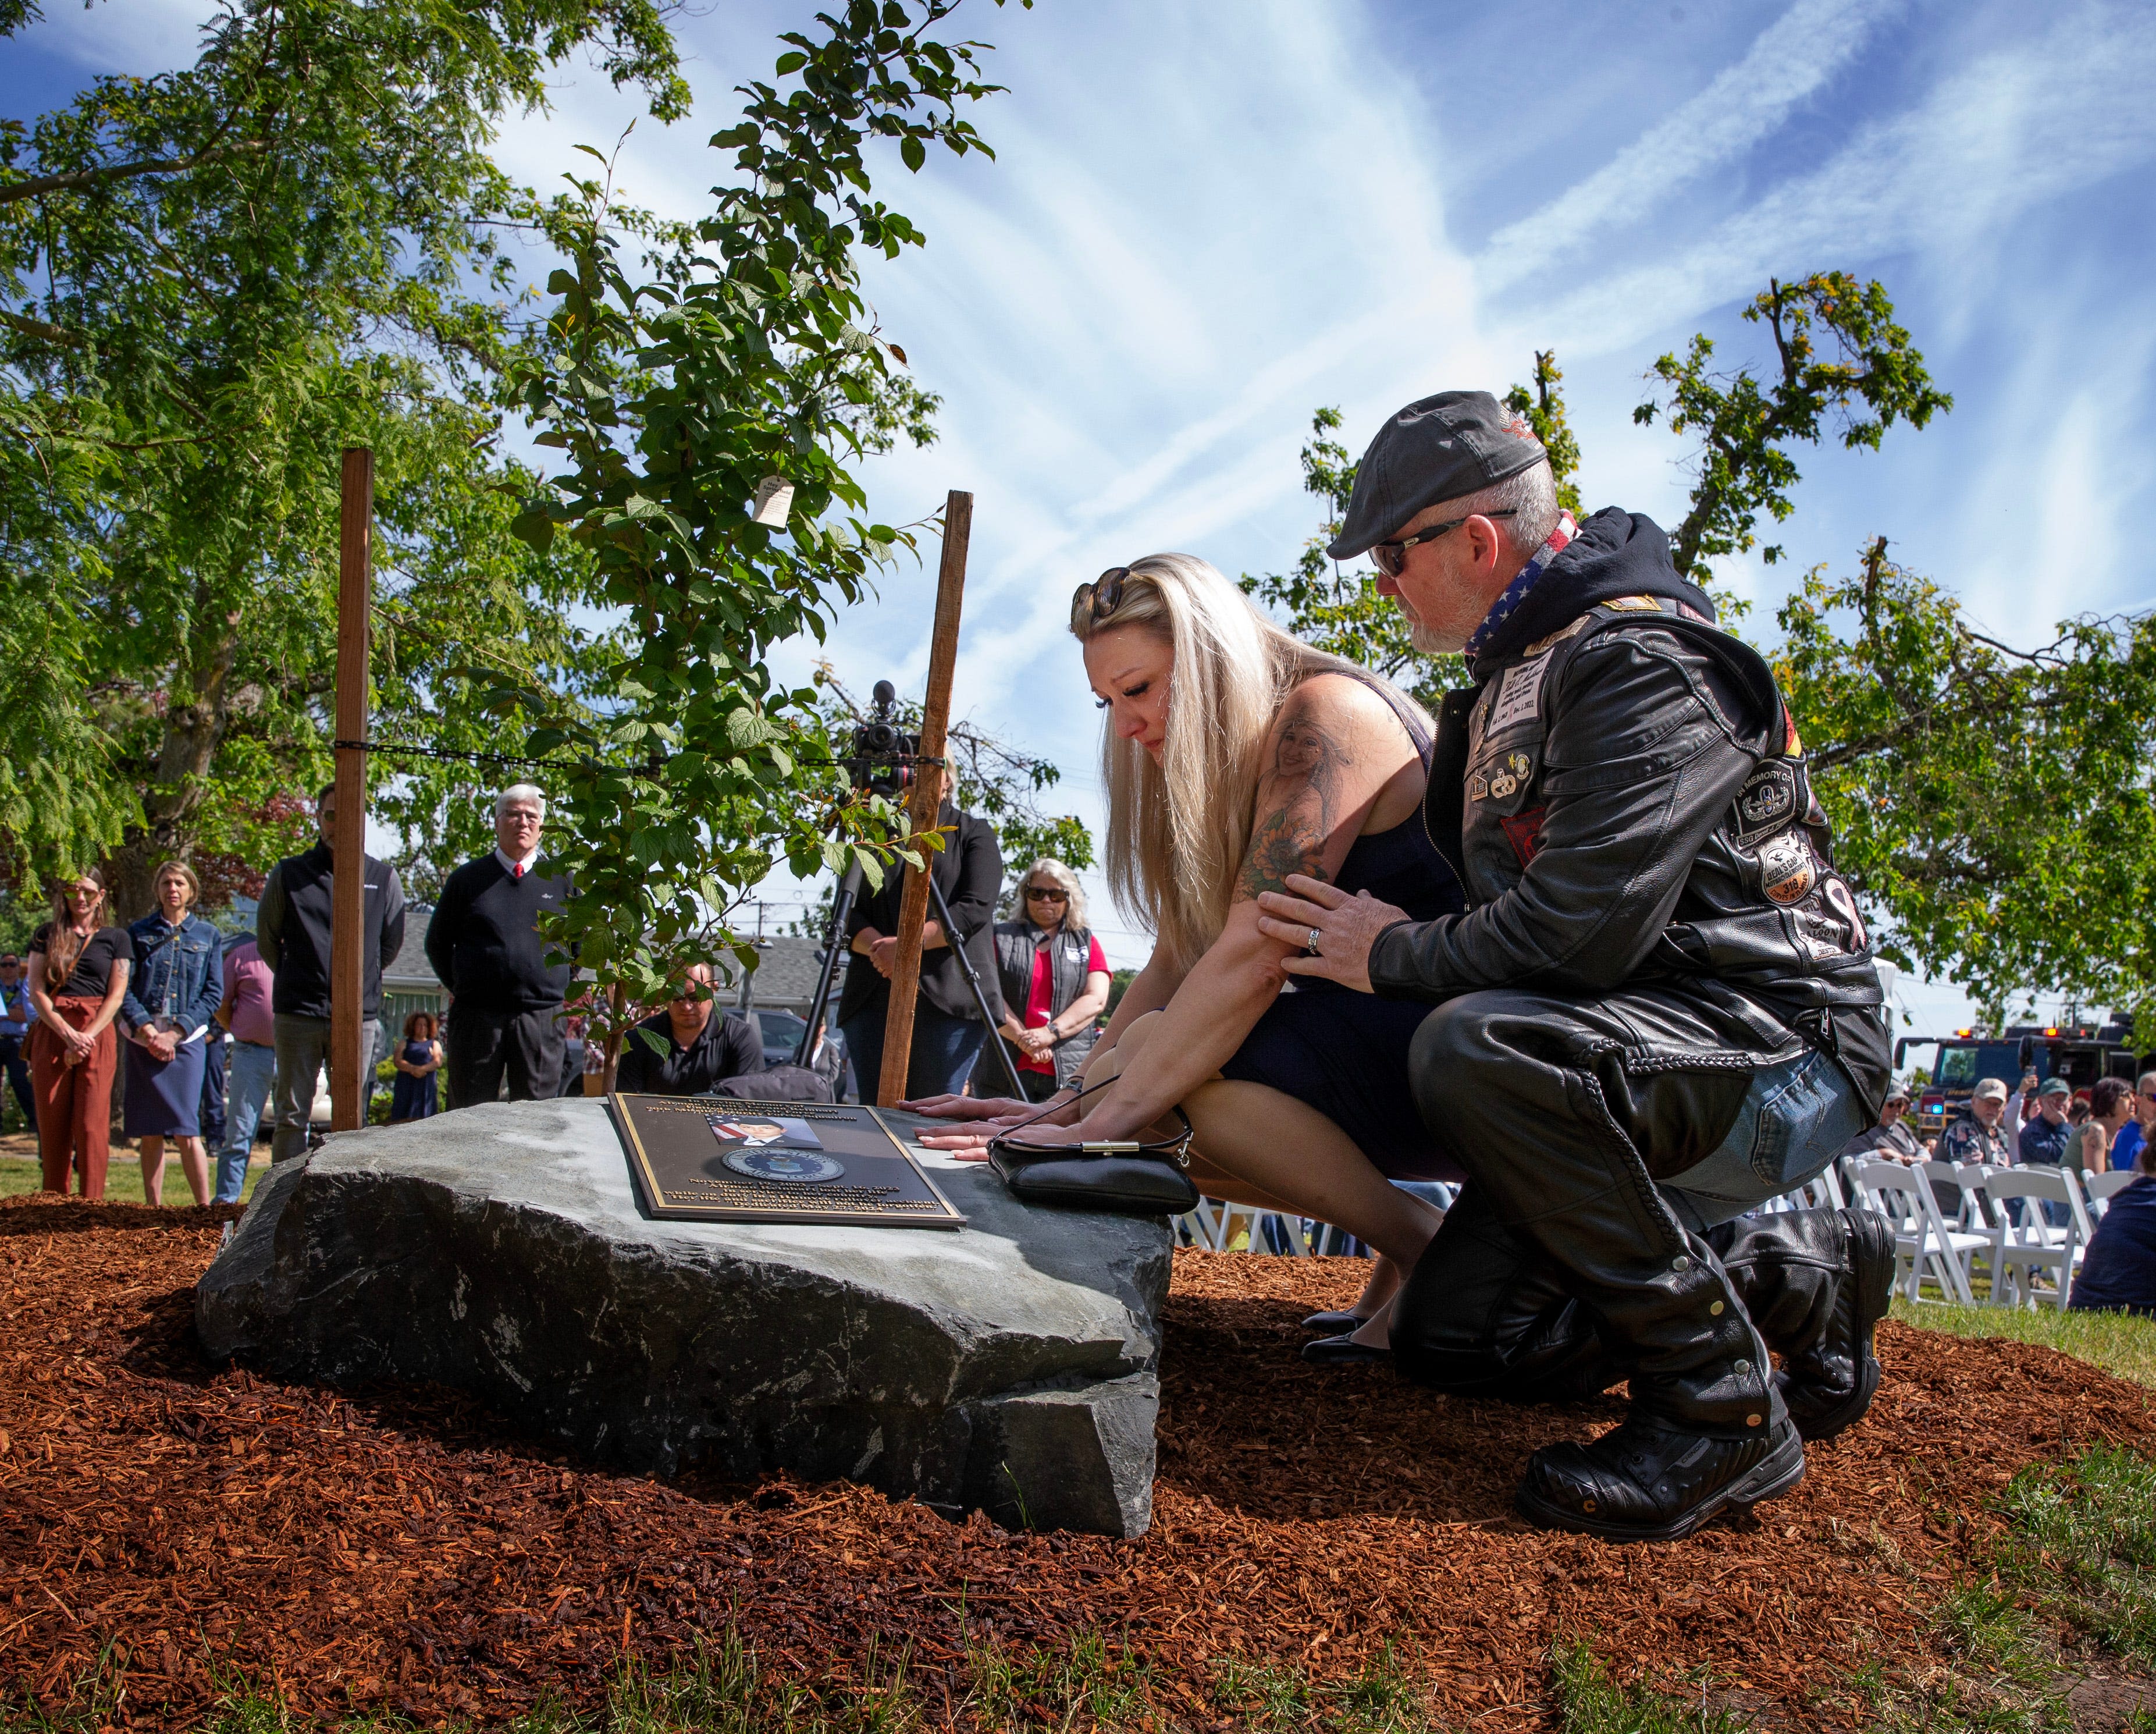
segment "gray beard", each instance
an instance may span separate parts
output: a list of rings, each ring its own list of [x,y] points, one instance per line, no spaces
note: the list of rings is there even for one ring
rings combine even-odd
[[[1415,648],[1424,654],[1432,656],[1457,654],[1464,651],[1469,635],[1451,633],[1417,621],[1410,626],[1410,641]]]

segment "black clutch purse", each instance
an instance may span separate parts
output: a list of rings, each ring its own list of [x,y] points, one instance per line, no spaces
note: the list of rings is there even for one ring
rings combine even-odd
[[[1188,1174],[1188,1150],[1193,1135],[1189,1119],[1178,1107],[1173,1110],[1183,1128],[1177,1137],[1158,1141],[1107,1140],[1056,1147],[1030,1146],[1004,1136],[988,1145],[990,1165],[1014,1196],[1029,1203],[1136,1215],[1178,1216],[1196,1207],[1201,1196]]]

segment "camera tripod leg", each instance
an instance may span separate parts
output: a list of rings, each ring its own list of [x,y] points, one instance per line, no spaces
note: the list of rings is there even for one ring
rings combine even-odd
[[[1015,1099],[1025,1099],[1025,1090],[1014,1062],[1000,1032],[1000,1021],[991,1011],[984,990],[963,941],[970,935],[961,936],[954,924],[942,888],[929,874],[929,886],[936,913],[986,1028],[988,1042],[994,1050]]]

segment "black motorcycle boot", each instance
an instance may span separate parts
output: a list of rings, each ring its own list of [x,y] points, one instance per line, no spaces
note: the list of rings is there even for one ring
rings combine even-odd
[[[1515,1499],[1520,1514],[1537,1525],[1620,1541],[1672,1541],[1688,1536],[1727,1511],[1743,1512],[1788,1492],[1800,1481],[1805,1467],[1802,1442],[1793,1423],[1779,1416],[1749,1437],[1726,1439],[1676,1431],[1635,1411],[1631,1418],[1590,1443],[1564,1442],[1534,1452]]]
[[[1777,1384],[1800,1437],[1813,1443],[1830,1440],[1864,1416],[1877,1389],[1881,1371],[1872,1350],[1876,1325],[1888,1312],[1897,1262],[1892,1234],[1886,1220],[1871,1211],[1851,1208],[1786,1213],[1739,1220],[1708,1234],[1764,1342],[1784,1359]]]

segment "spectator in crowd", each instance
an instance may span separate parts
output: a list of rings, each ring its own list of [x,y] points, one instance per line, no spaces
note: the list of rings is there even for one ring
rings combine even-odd
[[[2056,1075],[2044,1081],[2037,1091],[2038,1115],[2021,1127],[2017,1142],[2020,1161],[2033,1165],[2061,1166],[2071,1139],[2067,1111],[2072,1091],[2066,1078]]]
[[[2076,1165],[2085,1174],[2104,1172],[2115,1166],[2132,1167],[2133,1150],[2128,1148],[2123,1163],[2113,1159],[2112,1153],[2126,1127],[2134,1124],[2135,1094],[2123,1078],[2108,1076],[2099,1079],[2092,1088],[2090,1119],[2083,1128]]]
[[[10,953],[0,956],[0,1067],[4,1067],[7,1081],[22,1111],[26,1130],[34,1135],[37,1129],[35,1103],[23,1045],[37,1015],[19,956]]]
[[[2059,1167],[2065,1165],[2071,1150],[2079,1143],[2076,1129],[2069,1124],[2067,1111],[2072,1088],[2064,1076],[2054,1075],[2040,1084],[2037,1093],[2038,1114],[2021,1127],[2017,1145],[2021,1163],[2034,1166]],[[2042,1201],[2046,1221],[2052,1226],[2064,1226],[2070,1218],[2068,1206],[2057,1201]]]
[[[407,1016],[403,1027],[402,1047],[392,1058],[397,1074],[393,1083],[388,1122],[393,1124],[433,1116],[439,1111],[437,1073],[444,1062],[443,1046],[436,1040],[436,1019],[426,1011],[415,1011]]]
[[[614,1084],[618,1093],[682,1096],[716,1093],[723,1081],[763,1070],[763,1058],[754,1028],[744,1015],[716,1005],[713,970],[707,963],[689,966],[680,990],[662,1011],[637,1024],[623,1040]]]
[[[2025,1071],[2007,1102],[2003,1123],[2010,1133],[2018,1136],[2019,1129],[2035,1116],[2038,1078],[2032,1068]]]
[[[2136,1081],[2132,1117],[2114,1140],[2111,1154],[2111,1167],[2122,1171],[2138,1166],[2139,1151],[2149,1145],[2151,1129],[2156,1126],[2156,1072],[2144,1073]]]
[[[103,1199],[109,1158],[111,1094],[117,1061],[117,1037],[112,1027],[126,992],[134,948],[126,929],[103,924],[107,891],[102,875],[93,868],[54,887],[51,918],[33,936],[28,957],[30,990],[37,1016],[28,1042],[36,1105],[44,1189],[66,1192],[71,1166],[85,1199]]]
[[[559,1025],[572,968],[566,955],[552,959],[536,924],[541,912],[561,910],[571,890],[567,878],[536,871],[546,800],[536,786],[521,783],[502,790],[495,801],[496,847],[450,874],[428,928],[424,948],[429,962],[452,996],[445,1027],[449,1105],[452,1109],[495,1101],[506,1079],[511,1100],[552,1099],[561,1093],[565,1038]]]
[[[849,1078],[847,1051],[843,1038],[828,1028],[828,1021],[819,1021],[809,1057],[809,1068],[830,1087],[833,1101],[846,1099]]]
[[[1948,1125],[1939,1143],[1943,1159],[1957,1164],[1974,1164],[1998,1167],[2011,1166],[2015,1160],[2005,1124],[2009,1093],[2003,1080],[1996,1078],[1980,1078],[1974,1088],[1969,1114]]]
[[[905,1098],[913,1099],[960,1092],[988,1034],[932,905],[922,934],[921,969]],[[887,872],[882,888],[857,901],[848,921],[848,944],[852,954],[837,1016],[864,1102],[876,1099],[905,873]],[[954,780],[945,768],[938,822],[945,832],[945,846],[931,856],[932,877],[943,893],[966,949],[996,1011],[993,911],[1003,883],[1003,862],[993,826],[954,805]]]
[[[162,1206],[166,1139],[177,1140],[189,1189],[198,1207],[211,1202],[212,1189],[201,1122],[209,1036],[222,991],[221,934],[193,912],[200,882],[189,866],[173,859],[158,867],[151,886],[157,908],[130,926],[132,967],[119,1020],[131,1038],[125,1064],[123,1135],[137,1141],[145,1199],[152,1207]]]
[[[1897,1160],[1905,1164],[1922,1162],[1930,1152],[1917,1140],[1905,1119],[1911,1101],[1907,1088],[1897,1083],[1891,1085],[1876,1125],[1857,1134],[1839,1154]]]
[[[265,877],[257,914],[256,943],[259,954],[275,974],[273,996],[276,1078],[273,1164],[304,1155],[317,1083],[330,1049],[336,790],[332,783],[317,799],[318,842],[304,853],[280,861]],[[368,1075],[379,1046],[382,970],[402,948],[406,904],[394,867],[362,853],[362,1052]],[[371,1096],[371,1076],[362,1078],[362,1088]]]
[[[2143,1139],[2135,1165],[2138,1178],[2112,1198],[2088,1244],[2082,1268],[2072,1284],[2068,1304],[2071,1310],[2156,1313],[2156,1148]],[[2155,1080],[2143,1077],[2144,1086]]]
[[[1019,1078],[1029,1099],[1045,1102],[1060,1088],[1075,1088],[1094,1045],[1096,1021],[1106,1005],[1111,979],[1101,945],[1086,925],[1086,897],[1075,873],[1061,862],[1044,857],[1029,869],[1020,887],[1016,919],[995,924],[994,935],[1004,1010],[1002,1032],[1017,1050]]]
[[[218,1023],[230,1033],[225,1137],[218,1148],[215,1202],[240,1202],[254,1139],[275,1076],[274,973],[261,956],[255,939],[249,937],[226,949],[222,965],[223,996],[216,1014]]]
[[[205,1057],[203,1083],[198,1102],[198,1129],[208,1158],[223,1149],[226,1134],[228,1058],[227,1032],[214,1019],[214,1011],[202,1038]],[[219,998],[222,994],[222,955],[226,937],[218,932],[212,960],[212,992]]]

